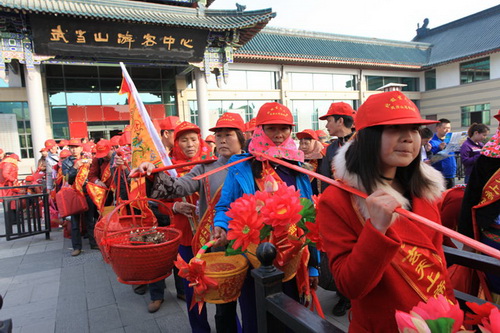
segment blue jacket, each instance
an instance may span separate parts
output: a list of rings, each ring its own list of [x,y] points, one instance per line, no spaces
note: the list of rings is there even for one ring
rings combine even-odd
[[[228,224],[231,219],[226,214],[230,207],[230,204],[245,194],[253,194],[257,191],[251,167],[251,161],[246,161],[230,167],[222,188],[220,199],[215,208],[214,226],[220,227],[228,231]],[[299,174],[296,179],[297,188],[300,190],[301,196],[306,198],[311,199],[312,195],[312,189],[307,175],[303,174]],[[251,156],[251,154],[245,153],[246,154],[233,155],[227,163],[231,163],[242,159]],[[310,267],[309,270],[310,276],[318,276],[318,271],[314,268]]]
[[[443,174],[444,178],[455,178],[457,169],[456,160],[454,156],[449,157],[444,159],[431,165],[438,170]],[[440,150],[439,146],[444,140],[439,139],[435,134],[429,142],[432,146],[431,151],[434,154],[438,153]]]

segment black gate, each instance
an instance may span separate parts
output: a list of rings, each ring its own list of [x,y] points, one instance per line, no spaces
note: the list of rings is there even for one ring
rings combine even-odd
[[[6,237],[7,242],[8,241],[44,233],[46,234],[46,239],[50,239],[50,233],[51,229],[50,220],[48,194],[44,185],[24,185],[26,186],[0,187],[0,192],[10,192],[12,195],[0,197],[3,202],[3,208],[5,227],[5,234],[0,237]]]

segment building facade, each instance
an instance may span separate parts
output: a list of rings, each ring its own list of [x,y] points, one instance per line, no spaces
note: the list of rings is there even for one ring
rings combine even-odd
[[[262,103],[278,101],[291,108],[300,131],[307,128],[324,129],[325,122],[318,120],[332,102],[344,101],[356,108],[380,87],[390,83],[405,84],[403,90],[419,107],[424,117],[430,119],[449,118],[454,129],[466,129],[473,121],[496,125],[493,116],[500,107],[500,5],[433,29],[428,29],[426,24],[419,28],[413,41],[406,42],[263,27],[275,16],[271,9],[247,12],[239,4],[236,10],[209,10],[210,2],[180,0],[148,2],[119,0],[101,0],[84,6],[76,0],[59,1],[60,7],[49,1],[36,5],[27,0],[5,0],[0,3],[0,32],[2,45],[0,59],[0,127],[4,126],[0,146],[9,146],[23,157],[23,163],[31,166],[46,138],[81,137],[108,138],[122,130],[129,120],[126,97],[118,94],[121,81],[120,60],[126,64],[152,119],[160,119],[168,115],[179,115],[182,119],[197,123],[205,133],[221,114],[228,111],[240,113],[246,121],[254,117]]]

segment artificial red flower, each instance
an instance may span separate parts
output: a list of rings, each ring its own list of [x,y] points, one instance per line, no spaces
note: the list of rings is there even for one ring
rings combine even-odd
[[[319,251],[323,251],[323,246],[322,239],[319,233],[319,226],[315,223],[307,221],[305,225],[308,230],[308,234],[307,232],[306,236],[311,242],[315,243],[316,247]]]
[[[268,175],[265,177],[264,184],[264,191],[268,193],[273,193],[277,191],[278,189],[278,184],[274,177],[270,175]]]
[[[300,191],[296,191],[294,186],[289,187],[283,183],[278,185],[278,190],[266,200],[265,204],[260,211],[264,219],[264,223],[273,227],[274,232],[281,233],[288,231],[289,225],[297,223],[301,219],[301,215],[299,214],[303,207],[300,202]]]
[[[396,320],[399,332],[410,333],[431,333],[431,331],[424,320],[418,317],[402,311],[396,310]]]
[[[263,225],[263,220],[261,215],[257,211],[258,204],[256,196],[245,194],[230,204],[230,209],[226,215],[234,220],[229,221],[229,230],[227,234],[227,240],[235,240],[232,248],[237,249],[241,247],[241,251],[245,251],[251,243],[258,244],[260,243],[260,230]]]
[[[209,277],[205,276],[206,261],[196,258],[191,259],[189,264],[185,262],[178,253],[177,259],[174,263],[179,270],[179,276],[184,278],[190,282],[188,286],[193,287],[193,296],[192,301],[190,307],[190,311],[197,302],[200,314],[204,304],[204,297],[208,291],[208,289],[212,289],[217,287],[218,285],[217,281]]]
[[[498,308],[497,307],[493,307],[490,312],[488,317],[486,317],[482,319],[482,324],[484,325],[479,325],[479,329],[480,328],[482,333],[495,333],[500,331],[500,312]]]
[[[466,313],[466,318],[465,323],[469,325],[477,325],[481,323],[483,319],[484,318],[488,318],[492,309],[497,308],[492,304],[487,302],[482,304],[480,304],[472,302],[466,302],[466,305],[475,313]]]
[[[453,329],[452,331],[455,332],[459,331],[460,327],[462,326],[464,314],[457,303],[453,304],[443,295],[438,295],[438,298],[430,298],[427,303],[420,302],[412,309],[411,314],[415,313],[419,315],[422,319],[427,320],[435,320],[441,318],[450,318],[454,320]]]
[[[321,195],[322,194],[317,194],[319,195],[312,195],[312,198],[311,198],[314,204],[314,206],[317,210],[318,207]]]

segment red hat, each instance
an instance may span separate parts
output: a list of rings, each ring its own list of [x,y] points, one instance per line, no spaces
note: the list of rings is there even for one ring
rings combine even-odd
[[[248,132],[254,131],[256,126],[256,118],[252,118],[250,121],[245,124],[245,131]]]
[[[307,129],[305,130],[297,133],[296,136],[299,139],[307,138],[317,140],[319,140],[319,138],[315,131],[311,129]]]
[[[500,123],[500,111],[499,109],[497,115],[494,115],[494,116]]]
[[[48,150],[48,149],[44,147],[45,148],[40,149],[39,153],[40,152],[47,152]]]
[[[242,131],[245,131],[245,125],[243,120],[241,116],[237,113],[225,112],[217,121],[216,126],[213,127],[208,130],[216,132],[215,131],[218,129],[227,128],[231,128],[238,129]]]
[[[368,127],[380,125],[423,124],[432,124],[437,123],[440,121],[422,119],[418,109],[415,104],[400,91],[390,91],[372,95],[360,106],[356,115],[356,128],[358,131]]]
[[[159,123],[160,129],[163,130],[175,130],[175,129],[181,122],[179,117],[175,116],[168,116]]]
[[[18,161],[20,161],[20,157],[16,154],[14,153],[10,154],[6,157],[10,158],[15,159]]]
[[[215,139],[214,135],[208,135],[205,140],[205,142],[211,142],[215,143]]]
[[[316,130],[315,133],[317,134],[318,138],[325,137],[327,137],[327,134],[322,130]]]
[[[88,152],[92,152],[92,150],[95,146],[96,145],[90,142],[86,142],[88,143],[82,144],[83,150],[83,151]]]
[[[175,128],[174,133],[174,140],[177,140],[181,134],[182,134],[189,131],[193,131],[197,133],[198,134],[200,134],[200,128],[194,124],[186,121],[181,123]]]
[[[69,146],[80,146],[81,148],[82,144],[81,139],[75,138],[73,138],[69,140],[68,145]]]
[[[111,136],[110,142],[111,146],[118,146],[121,144],[119,143],[121,135],[116,135],[112,137]]]
[[[108,155],[108,154],[111,150],[111,144],[109,140],[101,139],[96,145],[96,153],[95,157],[98,158],[102,158]]]
[[[70,151],[68,149],[65,149],[61,150],[60,154],[60,158],[66,158],[72,155]]]
[[[25,181],[28,182],[33,182],[34,178],[32,175],[29,175],[25,177]]]
[[[45,144],[44,144],[47,149],[50,149],[57,145],[56,141],[53,139],[49,139],[45,141]]]
[[[348,104],[344,102],[339,102],[335,103],[332,103],[329,108],[327,114],[324,115],[318,118],[321,120],[326,120],[329,116],[336,115],[352,116],[356,113],[355,112],[352,107]]]
[[[60,140],[58,144],[59,147],[61,148],[68,145],[69,141],[65,139],[61,140]]]
[[[122,146],[131,145],[132,141],[131,130],[130,125],[127,125],[124,129],[121,136],[119,140],[119,145]]]
[[[260,108],[256,118],[256,126],[268,124],[281,124],[294,126],[293,116],[290,110],[285,106],[279,103],[275,102],[269,102],[271,103],[266,103]]]

